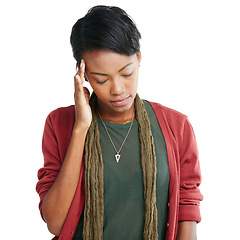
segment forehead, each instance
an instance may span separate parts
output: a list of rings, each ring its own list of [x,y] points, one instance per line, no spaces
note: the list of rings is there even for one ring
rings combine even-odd
[[[94,51],[87,52],[83,55],[83,59],[85,60],[87,69],[88,68],[95,68],[103,70],[114,69],[118,69],[118,70],[127,64],[128,64],[137,60],[136,54],[130,56],[122,54],[117,53],[113,51],[107,50],[96,50]]]

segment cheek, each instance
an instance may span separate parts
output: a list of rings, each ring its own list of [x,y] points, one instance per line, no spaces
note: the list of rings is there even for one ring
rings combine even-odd
[[[105,101],[103,100],[109,95],[109,91],[107,86],[100,85],[96,83],[92,84],[90,83],[91,86],[93,90],[101,101]]]
[[[136,76],[134,80],[132,82],[132,87],[136,92],[138,85],[138,76]]]

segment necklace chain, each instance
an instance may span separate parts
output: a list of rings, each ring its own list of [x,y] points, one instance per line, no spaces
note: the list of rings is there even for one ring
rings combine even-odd
[[[131,130],[133,123],[133,116],[132,119],[131,124],[125,137],[123,141],[121,146],[120,147],[118,151],[111,137],[105,124],[103,120],[100,115],[99,113],[99,116],[102,122],[108,136],[116,152],[115,158],[117,162],[117,164],[120,159],[121,155],[120,154],[120,150],[121,152],[122,148],[124,145]],[[134,114],[133,115],[134,117]]]

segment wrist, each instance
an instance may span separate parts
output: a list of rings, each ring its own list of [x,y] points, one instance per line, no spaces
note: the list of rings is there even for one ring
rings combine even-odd
[[[195,240],[197,239],[196,232],[196,222],[194,221],[181,221],[183,222],[178,222],[178,231],[176,240]]]
[[[81,134],[82,135],[86,134],[90,126],[89,126],[85,124],[76,124],[75,122],[72,133],[77,135]]]

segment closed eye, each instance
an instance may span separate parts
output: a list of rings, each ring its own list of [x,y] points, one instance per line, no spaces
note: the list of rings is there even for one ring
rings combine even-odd
[[[108,80],[108,79],[104,81],[97,81],[98,84],[103,84],[107,82]]]
[[[122,75],[122,76],[127,78],[128,77],[132,76],[133,73],[131,73],[127,75]]]

